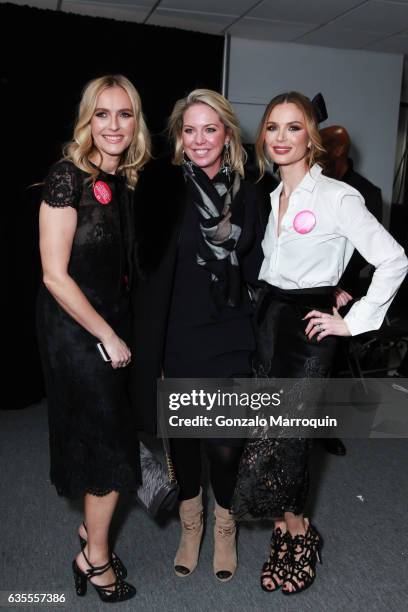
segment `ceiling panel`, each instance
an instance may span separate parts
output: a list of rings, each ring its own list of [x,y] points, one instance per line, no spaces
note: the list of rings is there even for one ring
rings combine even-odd
[[[336,22],[322,27],[297,39],[296,42],[301,43],[338,48],[353,48],[357,49],[365,47],[368,44],[385,37],[387,33],[358,29],[354,30],[337,27]]]
[[[79,1],[64,0],[62,4],[62,11],[88,16],[96,16],[132,22],[143,22],[150,10],[149,7],[128,6],[122,5],[122,6],[105,3],[91,3]]]
[[[344,12],[361,4],[361,0],[310,0],[301,2],[298,0],[264,0],[262,3],[251,11],[248,16],[256,18],[264,18],[274,20],[302,22],[303,23],[317,23],[322,24],[336,17]]]
[[[301,2],[296,0],[200,0],[161,0],[147,23],[217,34],[227,32],[239,37],[267,40],[286,41],[342,48],[364,48],[378,51],[408,54],[408,0],[309,0]],[[158,0],[62,0],[62,11],[92,16],[97,16],[143,23]],[[58,0],[13,0],[15,4],[57,9]],[[248,15],[237,20],[239,16],[248,11]]]
[[[371,31],[381,31],[389,33],[396,33],[408,28],[408,3],[389,2],[382,0],[371,0],[334,21],[339,28],[350,28],[358,31],[359,28]]]
[[[77,0],[77,4],[87,4],[104,5],[108,5],[114,8],[118,5],[122,7],[130,10],[142,8],[152,8],[155,4],[157,0]],[[66,1],[71,1],[69,0],[63,0],[63,4]]]
[[[195,11],[215,14],[219,14],[239,16],[257,4],[257,0],[161,0],[159,7],[159,9],[174,9],[183,10],[189,12],[195,12]]]
[[[401,53],[408,54],[408,35],[404,36],[392,36],[380,41],[375,42],[372,44],[367,45],[367,49],[378,51],[397,53]]]
[[[156,25],[179,28],[208,33],[220,34],[234,19],[233,15],[227,16],[212,14],[184,12],[185,11],[174,11],[158,8],[149,18],[146,23]]]
[[[314,24],[304,24],[298,23],[255,19],[251,18],[244,18],[228,29],[228,33],[238,37],[250,38],[266,40],[287,41],[291,41],[317,26]]]

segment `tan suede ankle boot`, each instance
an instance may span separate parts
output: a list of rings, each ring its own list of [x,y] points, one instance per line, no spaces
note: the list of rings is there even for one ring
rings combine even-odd
[[[203,532],[203,520],[202,489],[197,497],[187,500],[181,502],[179,511],[181,522],[181,538],[179,546],[174,562],[174,569],[177,576],[184,577],[192,573],[197,566],[201,541]]]
[[[234,519],[228,509],[224,509],[216,503],[214,513],[215,517],[214,534],[214,560],[213,565],[214,569],[214,573],[219,580],[224,582],[232,579],[235,573],[237,565],[236,542],[236,524]]]

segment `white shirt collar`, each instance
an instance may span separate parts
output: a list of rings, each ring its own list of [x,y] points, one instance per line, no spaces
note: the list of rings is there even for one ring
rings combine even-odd
[[[319,164],[315,163],[305,175],[302,180],[299,184],[294,191],[301,189],[303,189],[311,193],[312,193],[319,178],[322,172],[322,168]],[[271,197],[274,196],[274,198],[280,195],[283,187],[283,182],[281,181],[277,188],[272,192]]]
[[[314,164],[306,174],[296,189],[304,189],[310,192],[314,192],[313,191],[322,171],[322,167],[318,164]]]

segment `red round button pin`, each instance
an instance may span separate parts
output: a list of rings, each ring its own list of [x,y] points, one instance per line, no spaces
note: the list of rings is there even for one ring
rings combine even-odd
[[[105,182],[101,181],[97,181],[94,185],[93,190],[94,195],[98,202],[102,205],[106,205],[110,203],[112,199],[112,193],[110,188]]]

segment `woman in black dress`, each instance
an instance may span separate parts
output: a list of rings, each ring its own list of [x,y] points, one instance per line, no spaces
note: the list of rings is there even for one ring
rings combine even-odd
[[[140,482],[140,467],[137,443],[132,435],[129,400],[126,392],[127,366],[131,360],[129,290],[132,272],[133,227],[131,194],[137,185],[139,171],[149,158],[149,135],[142,115],[140,97],[128,78],[118,75],[98,78],[88,83],[83,92],[72,141],[65,147],[63,159],[52,167],[45,181],[40,212],[40,245],[44,283],[40,291],[37,310],[39,339],[47,389],[50,439],[51,479],[59,494],[71,498],[83,497],[85,521],[79,529],[82,552],[77,555],[73,565],[77,594],[84,595],[88,578],[102,599],[111,602],[134,597],[135,588],[123,581],[126,571],[120,559],[109,551],[108,538],[110,523],[120,492],[134,490]],[[96,343],[102,343],[110,363],[103,360]]]
[[[285,389],[286,405],[298,415],[304,402],[315,405],[320,396],[321,384],[311,385],[307,379],[328,377],[336,348],[337,337],[353,335],[379,328],[390,304],[407,271],[407,259],[402,249],[366,208],[361,194],[349,185],[322,175],[322,167],[316,163],[324,150],[320,140],[317,110],[308,98],[297,92],[290,92],[273,98],[266,109],[259,130],[256,147],[262,173],[267,163],[278,163],[282,182],[271,194],[271,211],[262,246],[264,257],[259,277],[265,284],[257,309],[256,320],[257,346],[254,361],[254,369],[258,377],[296,379],[291,388]],[[233,511],[242,518],[275,520],[269,560],[265,563],[261,577],[261,587],[270,593],[280,588],[285,595],[297,593],[309,587],[315,579],[315,568],[322,542],[320,535],[304,516],[308,485],[307,462],[311,439],[268,437],[266,431],[263,437],[247,441],[242,457],[233,502]],[[343,319],[334,306],[336,287],[355,247],[376,270],[366,296],[354,304]]]
[[[175,149],[173,163],[157,162],[146,169],[138,196],[144,231],[137,241],[140,278],[135,295],[134,337],[139,349],[132,362],[133,401],[141,416],[140,429],[156,434],[156,379],[162,375],[173,378],[251,376],[250,356],[254,346],[251,302],[246,282],[256,281],[261,259],[259,234],[261,206],[257,199],[257,189],[243,179],[244,156],[237,119],[229,102],[217,92],[199,89],[176,103],[169,122]],[[197,564],[203,527],[201,491],[201,447],[204,446],[210,464],[210,478],[216,501],[214,573],[222,582],[232,578],[236,567],[235,524],[228,512],[243,441],[224,440],[172,439],[172,456],[181,490],[180,514],[182,527],[181,541],[174,563],[176,576],[184,577],[191,573]]]

